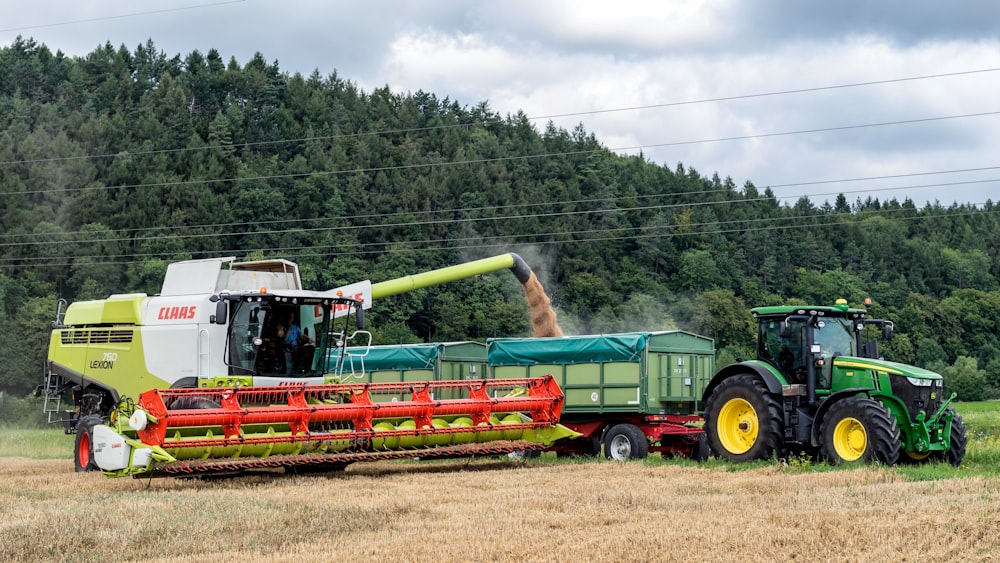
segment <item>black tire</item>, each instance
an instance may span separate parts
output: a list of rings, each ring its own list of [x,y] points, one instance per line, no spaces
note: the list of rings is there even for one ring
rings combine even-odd
[[[213,409],[221,407],[219,403],[207,397],[177,397],[167,406],[168,410],[188,410]]]
[[[895,465],[900,455],[900,433],[895,420],[886,408],[876,401],[865,397],[856,396],[840,400],[830,408],[820,424],[821,456],[833,465],[858,461],[868,463],[881,463],[887,466]]]
[[[557,449],[557,457],[561,458],[574,457],[595,457],[601,455],[602,449],[602,443],[600,435],[588,438],[583,437],[568,441],[574,446],[574,449]]]
[[[603,441],[605,456],[609,459],[620,461],[645,459],[648,454],[649,443],[644,433],[635,426],[627,423],[613,426],[605,433]]]
[[[219,408],[221,403],[207,397],[182,397],[175,398],[166,405],[168,410],[193,410]],[[186,377],[177,380],[169,387],[172,389],[180,389],[197,388],[198,379],[195,377]]]
[[[692,446],[691,453],[689,457],[692,461],[701,462],[708,460],[711,454],[710,447],[705,433],[699,435],[696,441]]]
[[[950,436],[950,446],[949,450],[941,454],[940,458],[955,467],[959,467],[965,457],[967,445],[967,430],[962,418],[952,407],[946,410],[953,415]]]
[[[733,462],[744,462],[770,459],[782,451],[783,439],[783,421],[780,403],[768,392],[763,382],[754,375],[742,374],[728,378],[718,385],[706,401],[704,430],[709,447],[715,456]]]
[[[585,440],[586,440],[582,453],[583,456],[588,457],[596,457],[601,455],[602,451],[602,441],[599,435]]]
[[[96,415],[89,415],[81,418],[77,426],[76,436],[74,450],[75,471],[80,472],[97,471],[99,469],[94,459],[93,450],[93,430],[94,426],[104,423],[104,419]]]
[[[509,453],[509,457],[524,460],[538,458],[542,455],[542,450],[538,449],[533,449],[529,450],[519,450]]]

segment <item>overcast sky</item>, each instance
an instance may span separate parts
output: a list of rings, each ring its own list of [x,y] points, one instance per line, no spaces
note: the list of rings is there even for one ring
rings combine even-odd
[[[386,85],[399,92],[424,91],[471,106],[483,101],[502,116],[523,110],[541,131],[549,118],[567,130],[580,123],[610,149],[623,153],[644,153],[649,160],[674,168],[679,161],[707,176],[731,177],[738,186],[750,181],[792,201],[807,194],[817,206],[843,192],[851,200],[868,198],[980,204],[1000,196],[1000,2],[986,0],[955,2],[908,0],[805,2],[790,0],[627,1],[538,0],[446,1],[161,0],[153,4],[119,0],[36,1],[0,0],[0,44],[9,45],[20,34],[71,56],[83,56],[105,42],[132,49],[149,39],[169,56],[216,48],[227,62],[233,56],[242,64],[258,52],[288,73],[335,72],[367,91]]]

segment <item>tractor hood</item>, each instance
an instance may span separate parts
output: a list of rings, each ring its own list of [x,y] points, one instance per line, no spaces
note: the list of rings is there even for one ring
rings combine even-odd
[[[885,372],[891,375],[899,375],[918,379],[931,380],[942,380],[942,376],[934,372],[921,368],[895,362],[865,358],[859,358],[842,356],[834,359],[835,366],[847,369],[853,368]]]

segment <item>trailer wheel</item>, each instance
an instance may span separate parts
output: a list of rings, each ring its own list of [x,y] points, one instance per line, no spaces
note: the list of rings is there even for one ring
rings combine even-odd
[[[586,457],[596,457],[600,455],[602,450],[602,442],[601,437],[597,436],[587,439],[586,438],[586,443],[583,449],[583,455]]]
[[[579,457],[595,457],[601,455],[602,443],[600,437],[587,437],[574,439],[571,443],[576,442],[582,442],[573,450],[568,450],[562,449],[556,450],[558,458]]]
[[[821,446],[821,456],[834,465],[857,461],[882,463],[888,466],[894,465],[900,456],[900,433],[895,420],[886,408],[874,400],[864,397],[855,396],[847,398],[833,405],[823,419],[820,426]]]
[[[959,467],[965,457],[967,444],[966,427],[961,416],[957,414],[953,408],[949,408],[947,412],[953,415],[950,436],[950,447],[948,451],[942,453],[940,458],[955,467]]]
[[[604,436],[604,449],[606,457],[618,461],[624,461],[632,459],[642,459],[647,458],[649,443],[644,433],[632,424],[619,424],[610,428]]]
[[[740,374],[727,379],[720,383],[706,400],[704,429],[710,448],[715,455],[732,462],[742,462],[769,459],[782,449],[783,421],[780,405],[770,394],[762,381],[756,377],[748,374]]]
[[[690,457],[689,457],[692,461],[701,462],[708,460],[710,456],[710,449],[706,435],[702,432],[698,437],[695,443],[692,445]]]
[[[104,422],[102,417],[94,415],[83,416],[78,424],[77,428],[74,451],[75,471],[78,472],[97,471],[99,469],[94,460],[93,451],[93,427]]]

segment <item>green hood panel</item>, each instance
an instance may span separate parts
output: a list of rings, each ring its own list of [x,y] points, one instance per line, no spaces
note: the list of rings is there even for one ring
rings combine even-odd
[[[895,375],[900,375],[922,379],[937,380],[942,379],[942,376],[934,372],[914,366],[889,361],[864,358],[842,357],[838,357],[834,359],[834,365],[839,368],[847,368],[868,369],[878,371],[883,371]]]

